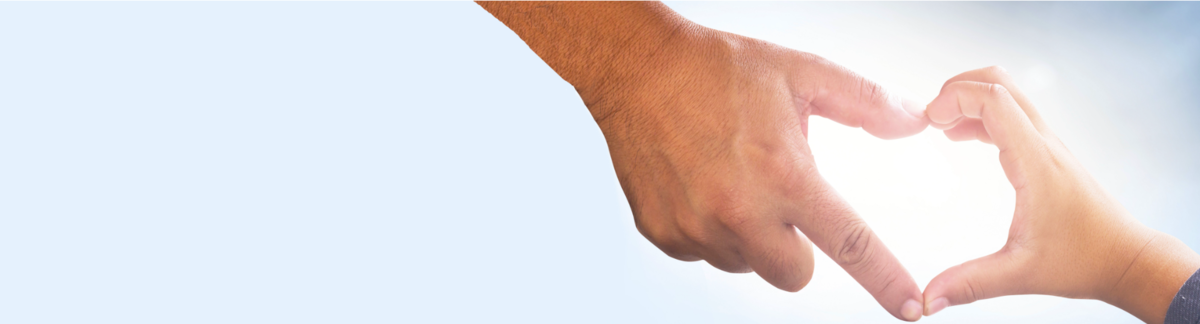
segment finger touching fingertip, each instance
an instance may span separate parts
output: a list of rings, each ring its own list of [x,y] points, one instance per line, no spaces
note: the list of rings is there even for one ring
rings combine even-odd
[[[902,101],[902,108],[910,114],[918,118],[923,119],[927,117],[925,112],[926,108],[925,106],[911,99],[903,98]]]
[[[944,309],[949,306],[949,302],[947,298],[943,297],[939,297],[930,301],[926,300],[924,315],[926,316],[930,316]]]
[[[944,96],[940,96],[927,106],[926,114],[933,125],[949,125],[953,126],[958,121],[964,117],[956,102],[953,101]]]
[[[935,128],[941,130],[948,130],[957,126],[960,120],[956,119],[946,123],[931,122],[930,125]]]

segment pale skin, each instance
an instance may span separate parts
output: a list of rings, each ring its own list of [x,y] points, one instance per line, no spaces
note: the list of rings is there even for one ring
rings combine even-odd
[[[1176,238],[1142,225],[1100,187],[1051,131],[1027,97],[1023,95],[1003,68],[992,67],[963,73],[946,82],[937,98],[927,106],[927,113],[933,124],[953,140],[979,140],[996,145],[1000,150],[1000,162],[1016,193],[1016,208],[1006,244],[1000,251],[946,270],[931,281],[924,291],[925,315],[931,315],[947,307],[1005,295],[1036,294],[1100,300],[1120,308],[1148,323],[1163,323],[1170,303],[1181,286],[1200,266],[1200,256]]]
[[[923,307],[921,291],[908,272],[856,213],[819,174],[806,140],[809,115],[822,116],[886,139],[916,134],[929,125],[919,104],[908,104],[875,83],[818,56],[694,24],[657,2],[570,3],[480,2],[483,7],[520,36],[534,52],[576,89],[606,138],[617,176],[630,204],[639,232],[667,255],[685,261],[703,260],[727,272],[754,272],[779,289],[795,292],[807,285],[814,272],[814,244],[852,275],[891,315],[910,322],[920,318]]]

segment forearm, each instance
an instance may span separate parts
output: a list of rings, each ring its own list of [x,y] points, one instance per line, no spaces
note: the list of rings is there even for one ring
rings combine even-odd
[[[659,2],[490,2],[482,1],[477,3],[515,32],[531,49],[564,79],[575,87],[586,100],[593,97],[608,83],[620,82],[652,62],[651,58],[672,38],[697,27]]]
[[[1179,289],[1200,266],[1200,256],[1179,240],[1164,233],[1156,233],[1135,257],[1133,262],[1125,273],[1113,287],[1112,294],[1103,298],[1103,300],[1128,312],[1146,322],[1154,324],[1163,323],[1167,310]]]

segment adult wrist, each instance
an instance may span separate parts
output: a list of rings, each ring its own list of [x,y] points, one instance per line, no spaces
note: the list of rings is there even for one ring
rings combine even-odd
[[[605,101],[619,101],[648,85],[660,80],[664,70],[679,64],[684,52],[694,49],[704,39],[707,29],[678,15],[660,3],[636,3],[643,7],[636,11],[639,18],[616,26],[610,26],[610,37],[605,37],[606,43],[597,45],[599,51],[608,54],[579,58],[589,62],[572,62],[572,68],[582,68],[582,71],[566,70],[560,73],[564,79],[573,85],[590,110],[596,115],[595,107]]]
[[[604,89],[607,84],[616,82],[642,67],[646,60],[653,57],[672,37],[694,28],[695,24],[683,18],[659,2],[481,2],[477,3],[515,32],[535,53],[566,81],[571,84],[588,100],[592,93]]]

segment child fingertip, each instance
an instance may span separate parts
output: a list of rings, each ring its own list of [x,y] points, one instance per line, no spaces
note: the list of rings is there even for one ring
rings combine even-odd
[[[944,297],[940,297],[935,299],[931,302],[926,303],[925,316],[930,316],[944,309],[949,306],[948,299]]]

